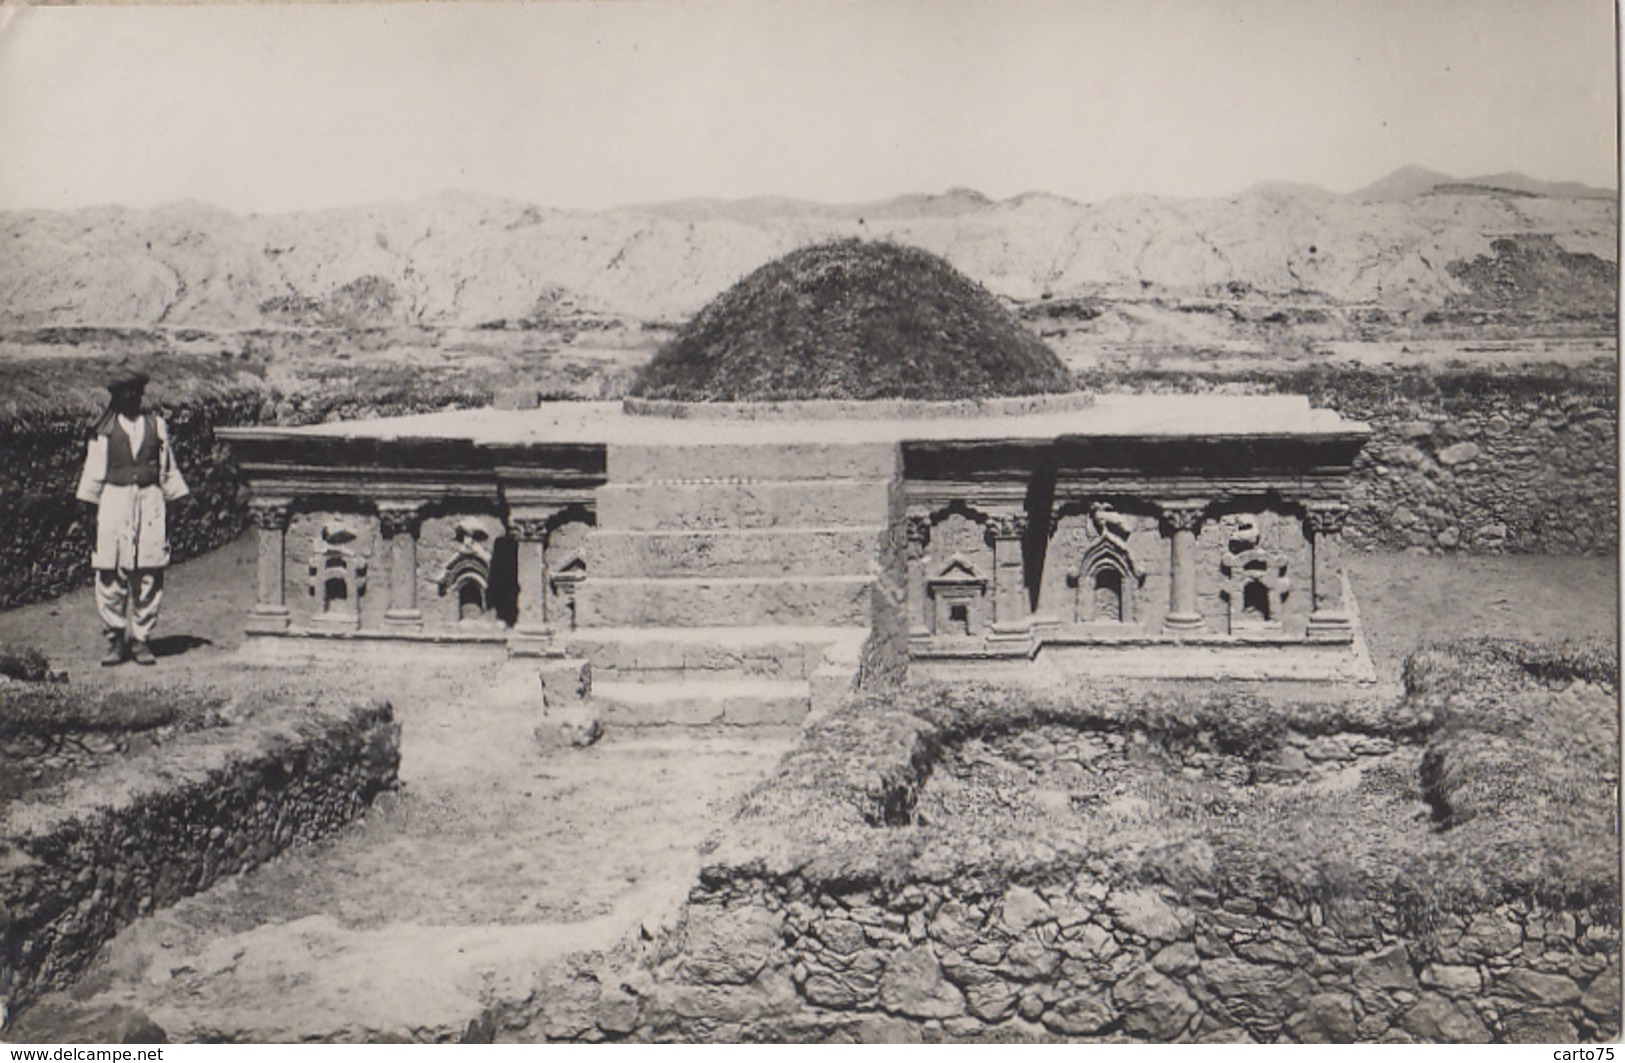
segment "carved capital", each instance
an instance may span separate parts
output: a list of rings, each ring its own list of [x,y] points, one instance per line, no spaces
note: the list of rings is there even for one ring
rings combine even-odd
[[[1162,520],[1171,532],[1188,531],[1194,532],[1200,524],[1206,506],[1204,502],[1191,501],[1163,502],[1159,507]]]
[[[1307,520],[1315,536],[1335,535],[1340,533],[1345,523],[1348,513],[1348,507],[1343,504],[1327,504],[1307,506]]]
[[[377,506],[381,530],[386,537],[392,538],[401,534],[416,535],[421,525],[421,504],[414,502],[379,502]]]
[[[545,542],[551,521],[551,515],[542,513],[528,513],[517,515],[510,515],[507,521],[508,530],[516,540],[528,542]]]
[[[928,516],[915,514],[906,517],[905,526],[906,539],[912,553],[917,555],[923,552],[924,548],[929,544],[931,535],[931,524]]]
[[[287,531],[292,508],[291,500],[283,499],[254,499],[249,506],[249,516],[255,527],[262,530]]]
[[[1028,525],[1028,519],[1025,513],[1004,513],[994,514],[988,522],[988,526],[995,539],[1018,539],[1025,535]]]

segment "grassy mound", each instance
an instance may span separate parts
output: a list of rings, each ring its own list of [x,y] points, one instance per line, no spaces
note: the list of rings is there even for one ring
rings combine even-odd
[[[990,293],[961,274],[940,257],[912,248],[848,240],[803,248],[756,270],[703,308],[642,370],[630,388],[632,396],[653,399],[724,402],[892,399],[946,401],[1071,391],[1073,381],[1055,354],[1011,316]]]

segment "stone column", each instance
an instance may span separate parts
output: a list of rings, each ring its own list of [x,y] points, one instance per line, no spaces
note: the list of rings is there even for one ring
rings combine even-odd
[[[285,541],[292,503],[288,499],[267,498],[253,500],[250,505],[250,517],[257,530],[258,544],[257,589],[256,601],[250,612],[247,629],[253,632],[280,632],[289,628],[289,611],[285,602]]]
[[[1195,534],[1206,503],[1182,502],[1162,504],[1162,518],[1170,533],[1170,607],[1165,622],[1165,630],[1182,633],[1200,632],[1205,624],[1197,607],[1195,560]]]
[[[517,543],[518,618],[509,641],[509,654],[520,656],[541,656],[548,654],[553,634],[549,620],[547,605],[547,580],[545,554],[549,513],[527,513],[509,517],[508,526]]]
[[[1347,506],[1339,503],[1307,505],[1307,523],[1310,534],[1312,611],[1306,632],[1310,639],[1329,641],[1345,641],[1352,638],[1352,622],[1345,603],[1340,552],[1340,533],[1347,515]]]
[[[989,527],[994,540],[993,607],[993,635],[1026,635],[1030,632],[1030,613],[1025,582],[1022,546],[1027,526],[1026,513],[1007,513],[994,516]]]
[[[907,552],[907,572],[906,601],[910,638],[927,638],[931,632],[930,620],[925,613],[929,604],[926,593],[925,552],[930,540],[930,525],[928,516],[911,515],[906,518]]]
[[[417,604],[417,549],[421,520],[421,503],[414,501],[402,502],[384,501],[377,504],[381,530],[389,545],[389,603],[384,618],[385,626],[397,630],[417,630],[422,628],[422,614]]]

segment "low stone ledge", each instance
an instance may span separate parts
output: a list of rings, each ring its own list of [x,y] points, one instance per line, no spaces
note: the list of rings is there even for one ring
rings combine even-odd
[[[743,421],[766,420],[878,420],[1021,416],[1031,414],[1074,411],[1089,408],[1095,401],[1093,393],[1071,392],[1065,393],[948,401],[900,400],[807,400],[768,402],[694,402],[628,397],[622,401],[626,414],[674,419]]]
[[[224,877],[259,865],[299,841],[316,840],[349,822],[381,792],[394,786],[399,763],[399,728],[390,705],[380,702],[339,710],[319,709],[290,721],[286,716],[183,735],[161,749],[133,756],[77,780],[49,800],[14,802],[0,813],[0,982],[12,1010],[46,992],[67,986],[115,933],[140,915],[200,891]]]

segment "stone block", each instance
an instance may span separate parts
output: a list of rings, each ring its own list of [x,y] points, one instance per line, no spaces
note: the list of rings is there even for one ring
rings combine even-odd
[[[1177,908],[1153,890],[1117,890],[1107,900],[1106,907],[1118,925],[1129,932],[1141,935],[1151,940],[1166,942],[1184,939],[1190,936],[1194,921],[1188,911]]]
[[[866,939],[862,926],[850,920],[830,918],[816,921],[811,928],[813,935],[830,950],[841,955],[851,955],[865,946]]]
[[[1050,920],[1053,914],[1048,903],[1035,890],[1015,884],[1005,893],[1001,919],[1010,934],[1019,934],[1031,926]]]
[[[1434,964],[1423,969],[1420,981],[1448,996],[1469,996],[1476,995],[1482,987],[1482,980],[1476,967],[1460,965]]]
[[[1007,949],[998,971],[1020,981],[1037,981],[1047,979],[1054,975],[1060,964],[1061,953],[1036,937],[1029,931]]]
[[[721,576],[725,577],[780,576],[791,566],[798,575],[865,575],[874,564],[885,527],[864,527],[691,531],[645,531],[595,530],[589,542],[589,570],[594,576],[625,577]]]
[[[1504,956],[1523,943],[1523,928],[1507,912],[1480,912],[1464,930],[1454,950],[1468,959],[1486,959],[1493,956]]]
[[[821,969],[811,972],[801,988],[803,996],[810,1002],[818,1006],[843,1009],[869,1006],[874,1000],[878,987],[882,962],[877,953],[871,952],[858,954],[851,965],[839,971]]]
[[[890,483],[883,481],[823,481],[732,483],[609,483],[597,489],[598,526],[623,531],[689,531],[781,528],[870,527],[885,525],[889,511]]]
[[[1476,459],[1480,453],[1480,448],[1477,444],[1470,442],[1460,442],[1441,449],[1437,454],[1438,462],[1449,467]]]
[[[589,578],[578,591],[577,605],[579,621],[583,628],[618,627],[737,627],[742,625],[809,626],[868,626],[872,610],[872,578],[861,576],[713,579],[633,579]]]
[[[1581,1006],[1598,1021],[1611,1021],[1617,1027],[1620,1020],[1622,1003],[1620,967],[1617,955],[1605,971],[1595,977],[1587,987],[1581,998]]]
[[[941,905],[931,920],[930,931],[932,938],[950,948],[965,949],[974,947],[978,942],[981,923],[981,914],[955,900],[948,900]]]
[[[1185,974],[1197,968],[1199,960],[1193,944],[1186,942],[1178,942],[1164,947],[1151,958],[1153,968],[1165,974],[1177,976]]]
[[[745,726],[766,725],[781,726],[798,724],[807,715],[810,698],[809,684],[796,680],[682,680],[659,683],[600,683],[595,690],[593,703],[604,723],[613,726],[679,725],[692,726],[722,725]]]
[[[1044,1026],[1058,1033],[1073,1036],[1096,1035],[1118,1020],[1119,1015],[1106,988],[1102,987],[1094,992],[1076,993],[1062,998],[1037,1016]],[[1023,1001],[1023,1014],[1026,1014],[1026,997]]]
[[[1548,1009],[1535,1009],[1526,1011],[1511,1011],[1502,1016],[1508,1042],[1523,1044],[1572,1044],[1580,1039],[1579,1034],[1573,1023],[1562,1014]]]
[[[1402,944],[1396,944],[1378,952],[1358,958],[1353,970],[1353,981],[1357,992],[1364,998],[1369,992],[1390,992],[1398,990],[1416,991],[1417,981],[1411,968],[1407,948]]]
[[[1301,1010],[1289,1017],[1285,1032],[1295,1041],[1301,1043],[1351,1043],[1357,1039],[1357,1029],[1352,999],[1348,994],[1326,993],[1311,996]]]
[[[963,1015],[967,1006],[963,993],[945,977],[942,968],[929,945],[920,945],[893,952],[887,959],[879,987],[879,998],[882,1007],[888,1011],[914,1018],[948,1018]]]
[[[1552,1006],[1578,1002],[1582,995],[1579,986],[1571,979],[1563,975],[1543,973],[1525,968],[1517,968],[1497,980],[1497,989],[1510,995],[1544,1006]]]
[[[782,919],[755,904],[726,910],[709,905],[689,905],[683,932],[682,975],[695,981],[712,984],[743,984],[753,981],[782,946],[781,933]]]
[[[1478,1016],[1466,1003],[1453,1000],[1438,994],[1429,992],[1424,994],[1405,1014],[1401,1022],[1402,1028],[1419,1041],[1443,1043],[1485,1043],[1491,1040],[1490,1033]]]
[[[606,467],[610,481],[621,483],[646,483],[664,481],[690,481],[702,478],[724,481],[788,480],[793,481],[842,480],[888,480],[900,474],[900,459],[895,442],[870,443],[808,442],[786,443],[754,442],[747,444],[706,443],[684,444],[612,444],[606,450]],[[704,426],[695,426],[695,435],[703,434]]]
[[[1177,983],[1152,969],[1141,967],[1116,984],[1112,990],[1112,997],[1121,1014],[1123,1028],[1126,1032],[1154,1041],[1171,1041],[1181,1036],[1198,1010],[1197,1005]]]

